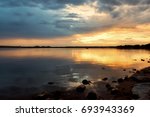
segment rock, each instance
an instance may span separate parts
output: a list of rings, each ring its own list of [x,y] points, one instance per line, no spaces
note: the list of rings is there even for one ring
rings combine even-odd
[[[96,100],[97,98],[97,94],[95,92],[91,91],[92,92],[89,92],[86,98],[89,100]]]
[[[134,71],[138,71],[136,69],[132,69]]]
[[[81,82],[85,85],[87,85],[91,83],[91,81],[89,81],[85,79],[86,80],[84,80]]]
[[[114,88],[114,89],[111,90],[111,94],[114,95],[115,95],[119,94],[119,90]]]
[[[128,76],[125,76],[124,79],[125,81],[129,80]]]
[[[124,81],[121,77],[119,80],[118,78],[118,83],[120,83]]]
[[[143,59],[141,59],[141,61],[146,61]]]
[[[138,82],[150,82],[150,67],[143,69],[139,72],[137,72],[131,76],[132,80]]]
[[[123,71],[126,71],[126,69],[123,69]]]
[[[77,87],[76,90],[77,92],[82,93],[85,91],[86,87],[85,85],[81,85]]]
[[[135,77],[131,76],[130,79],[137,82],[139,80]]]
[[[105,81],[109,79],[108,78],[104,78],[101,80]]]
[[[150,83],[148,82],[146,83],[137,83],[132,89],[132,93],[138,95],[139,97],[139,99],[148,99],[146,100],[150,99]]]
[[[107,84],[105,85],[108,90],[111,90],[112,88],[110,84]]]

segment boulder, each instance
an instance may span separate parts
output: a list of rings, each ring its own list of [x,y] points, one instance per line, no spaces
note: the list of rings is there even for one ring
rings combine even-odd
[[[97,95],[94,91],[90,91],[92,92],[89,92],[86,98],[89,100],[96,100],[97,99]]]

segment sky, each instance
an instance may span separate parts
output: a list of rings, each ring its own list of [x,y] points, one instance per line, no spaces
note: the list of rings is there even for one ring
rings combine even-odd
[[[12,45],[33,46],[37,45],[50,46],[109,46],[114,45],[137,44],[143,44],[150,43],[150,0],[0,0],[0,45]]]

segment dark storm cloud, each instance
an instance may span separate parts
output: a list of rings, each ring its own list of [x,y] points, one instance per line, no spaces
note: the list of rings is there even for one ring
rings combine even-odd
[[[0,38],[28,38],[26,37],[33,38],[42,38],[40,37],[47,38],[65,36],[73,34],[74,32],[70,30],[70,28],[73,23],[73,21],[64,21],[60,22],[56,21],[64,17],[69,18],[78,17],[74,15],[76,14],[69,14],[62,13],[58,10],[64,9],[67,4],[78,5],[82,4],[88,0],[0,0]],[[51,12],[48,10],[54,10],[53,12],[51,11]],[[64,26],[66,27],[61,27]]]
[[[48,16],[49,13],[45,11],[34,9],[14,8],[8,9],[4,8],[0,8],[0,11],[4,13],[2,14],[1,12],[0,17],[0,38],[47,38],[61,36],[71,35],[72,33],[71,31],[67,31],[60,28],[57,28],[53,22],[57,19],[59,19],[61,16],[58,15],[57,17],[52,14],[51,14]]]
[[[29,17],[34,16],[34,13],[28,12],[21,12],[23,13],[19,12],[14,12],[14,14],[13,12],[14,16],[22,17],[23,16],[28,16]]]
[[[143,14],[140,13],[144,13],[144,11],[150,10],[150,0],[98,0],[98,8],[99,12],[105,12],[111,15],[113,19],[114,18],[119,18],[128,17],[129,19],[130,15],[132,17],[137,17],[137,13],[138,15],[138,16]],[[126,5],[125,9],[124,6],[124,5]]]
[[[100,3],[110,5],[120,5],[121,4],[120,0],[98,0]]]
[[[23,7],[21,6],[34,7],[40,7],[44,9],[59,9],[65,7],[66,4],[69,4],[78,5],[83,3],[87,0],[0,0],[0,6],[3,7],[21,7],[19,6]]]
[[[116,7],[124,5],[134,5],[138,6],[143,5],[150,5],[150,0],[97,0],[99,5],[98,9],[99,8],[101,10],[105,10],[110,12],[116,8]]]
[[[150,0],[96,0],[101,4],[114,5],[121,5],[125,4],[132,5],[145,4],[150,4]]]
[[[62,36],[68,36],[73,34],[90,32],[91,31],[95,31],[95,30],[108,28],[113,26],[127,18],[132,20],[134,22],[138,23],[142,23],[149,22],[150,0],[5,0],[0,0],[0,38],[50,38]],[[98,19],[89,17],[90,18],[84,19],[76,10],[76,13],[71,13],[72,11],[68,12],[63,10],[65,9],[67,5],[70,5],[70,7],[75,7],[79,5],[83,5],[84,4],[89,5],[96,1],[97,1],[97,6],[94,8],[96,9],[98,13],[102,13],[112,16],[107,18],[102,17]],[[124,5],[126,5],[125,9]],[[86,16],[86,11],[85,14]]]

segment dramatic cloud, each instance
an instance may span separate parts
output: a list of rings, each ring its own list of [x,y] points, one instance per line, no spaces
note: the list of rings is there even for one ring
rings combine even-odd
[[[0,2],[0,6],[3,7],[39,7],[45,9],[59,9],[65,7],[66,4],[70,4],[77,5],[81,4],[85,2],[85,0],[18,0],[20,1],[16,0],[1,0]]]
[[[80,36],[75,35],[97,34],[96,33],[106,32],[110,30],[115,28],[119,28],[119,30],[123,29],[129,29],[131,28],[135,30],[137,29],[137,26],[146,24],[149,25],[150,23],[150,0],[0,0],[0,40],[7,39],[21,38],[29,40],[34,38],[39,39],[47,39],[51,40],[55,39],[68,37],[71,38],[72,42],[76,42]],[[92,36],[100,39],[95,40],[101,40],[101,42],[104,42],[102,37],[97,36]],[[131,37],[125,37],[124,41],[128,40],[130,38],[130,40],[134,40],[132,36]]]

